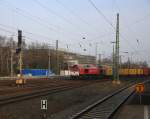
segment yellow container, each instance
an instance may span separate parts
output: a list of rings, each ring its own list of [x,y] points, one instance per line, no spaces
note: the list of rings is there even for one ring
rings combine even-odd
[[[141,75],[141,73],[140,69],[137,69],[137,75]]]
[[[144,73],[143,69],[140,69],[140,75],[143,75]]]
[[[129,69],[123,69],[122,74],[122,75],[126,76],[129,75]]]
[[[119,71],[119,75],[124,75],[124,69],[120,69]]]
[[[112,68],[107,68],[106,70],[106,74],[107,76],[111,76],[112,74]]]
[[[133,69],[129,69],[129,75],[133,75]]]
[[[140,75],[140,69],[136,69],[137,71],[137,75]]]
[[[129,69],[129,75],[137,75],[137,69]]]
[[[122,69],[119,69],[119,75],[122,75]]]
[[[137,75],[143,75],[144,72],[143,69],[137,69]]]

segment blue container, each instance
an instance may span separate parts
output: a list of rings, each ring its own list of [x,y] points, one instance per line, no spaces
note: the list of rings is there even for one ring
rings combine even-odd
[[[51,69],[49,72],[47,69],[23,69],[22,72],[23,75],[27,75],[38,76],[47,76],[51,74],[52,74],[52,73]]]

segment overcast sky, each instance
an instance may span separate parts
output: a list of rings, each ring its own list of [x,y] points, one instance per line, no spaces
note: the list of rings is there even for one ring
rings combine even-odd
[[[112,52],[112,45],[110,42],[115,40],[115,31],[114,27],[116,27],[116,15],[118,11],[120,15],[120,54],[124,56],[123,61],[127,60],[127,54],[121,52],[128,52],[133,61],[141,61],[145,60],[150,63],[150,53],[149,49],[150,41],[150,0],[91,0],[100,12],[100,14],[94,7],[89,0],[0,0],[0,35],[8,36],[9,37],[12,35],[17,35],[17,29],[21,29],[26,40],[26,43],[36,42],[36,41],[50,44],[54,46],[56,40],[59,40],[59,47],[66,49],[68,44],[68,50],[71,51],[80,53],[85,54],[95,55],[95,47],[97,43],[98,49],[98,53],[103,54],[102,57],[109,57]],[[17,42],[16,36],[14,36],[14,37]],[[86,51],[82,50],[86,48]]]

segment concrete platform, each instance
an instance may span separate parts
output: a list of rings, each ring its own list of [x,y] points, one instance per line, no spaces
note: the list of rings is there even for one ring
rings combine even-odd
[[[117,114],[112,118],[115,119],[150,119],[150,105],[126,105],[123,107],[122,108],[118,113],[119,114]]]

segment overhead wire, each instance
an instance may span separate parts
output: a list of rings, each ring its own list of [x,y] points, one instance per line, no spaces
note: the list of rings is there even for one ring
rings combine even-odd
[[[15,5],[12,5],[15,9],[16,12],[21,15],[28,18],[41,24],[42,26],[43,24],[39,23],[43,21],[42,20],[40,17],[36,17],[36,16],[31,14],[28,12],[24,10],[14,6]],[[27,33],[32,34],[34,34],[30,32],[30,33],[26,31],[25,32]],[[21,13],[23,13],[27,14],[25,15]],[[50,27],[44,26],[48,28]],[[7,3],[10,4],[11,6],[11,3]],[[50,29],[53,30],[55,29]],[[5,1],[7,0],[3,0]],[[56,30],[55,32],[57,32]],[[40,36],[39,34],[38,36]],[[38,21],[37,22],[37,20],[38,20]],[[37,34],[36,33],[36,35],[37,35]],[[44,36],[44,38],[45,38],[45,37]],[[52,39],[52,38],[51,37],[51,39]]]
[[[49,37],[44,35],[34,33],[26,31],[27,30],[21,29],[24,33],[26,33],[30,35],[41,37],[45,39],[47,39],[51,40],[53,39]],[[2,24],[0,22],[0,26],[7,28],[9,28],[16,31],[19,29],[16,27],[11,26]]]
[[[56,26],[52,25],[54,26],[52,27],[57,27],[57,29],[55,28],[55,29],[51,27],[49,23],[48,23],[44,20],[41,18],[31,14],[28,12],[20,8],[16,7],[6,0],[2,0],[8,3],[7,4],[11,5],[13,10],[15,10],[15,12],[26,18],[27,18],[37,23],[43,27],[43,26],[50,30],[54,31],[56,33],[60,32],[58,30],[58,27],[59,26],[54,25]],[[68,34],[76,34],[76,32],[70,32],[70,31],[69,29],[68,33],[66,32]],[[65,30],[61,28],[61,29],[59,29],[60,30],[61,30],[61,32],[66,33],[63,31]],[[69,37],[69,35],[66,36]],[[21,14],[24,13],[26,14]],[[77,35],[79,35],[78,33]]]
[[[88,0],[89,2],[95,9],[99,14],[99,15],[103,17],[106,22],[114,29],[116,28],[113,26],[113,25],[107,18],[100,9],[98,9],[92,0]]]
[[[10,33],[12,35],[13,33],[13,36],[17,37],[18,35],[16,32],[14,35],[14,31],[6,29],[5,27],[4,29],[0,23],[0,30],[4,31],[5,32]],[[32,38],[24,34],[24,37],[29,39],[33,42],[34,41],[35,43],[36,39],[34,38]],[[26,33],[30,34],[30,33],[22,31],[25,33]],[[46,39],[44,40],[48,40],[50,39]],[[32,36],[33,34],[31,32]],[[54,40],[53,39],[53,41],[54,41]]]
[[[99,15],[103,17],[106,22],[115,30],[116,30],[116,29],[113,24],[108,20],[110,19],[107,19],[107,18],[99,8],[97,8],[97,7],[93,1],[92,0],[88,0],[89,2],[95,9],[99,14]],[[125,36],[121,34],[123,33],[119,33],[123,40],[124,39],[132,49],[137,50],[132,46],[131,45],[128,40],[125,39],[127,38],[123,37]]]
[[[59,4],[65,9],[72,15],[74,16],[83,23],[87,25],[87,26],[91,28],[95,31],[97,32],[97,30],[90,24],[80,16],[77,14],[71,9],[65,5],[61,2],[59,1],[61,0],[54,0]]]
[[[13,9],[15,12],[29,19],[30,19],[35,22],[43,26],[48,28],[50,30],[54,30],[52,31],[57,32],[57,30],[49,26],[49,24],[45,24],[45,21],[44,21],[40,18],[34,15],[33,15],[26,11],[20,8],[16,7],[11,3],[6,0],[3,0],[4,2],[11,6],[11,7],[12,8],[8,7],[11,11]],[[2,5],[2,4],[1,3],[1,5]],[[6,4],[5,3],[5,5],[6,5]],[[25,14],[22,14],[23,13]]]
[[[26,31],[23,29],[22,30],[23,32],[29,35],[41,37],[48,40],[49,39],[53,39],[46,36],[39,34],[34,33]],[[68,45],[72,46],[76,46],[74,45],[79,46],[79,43],[82,44],[83,47],[83,44],[90,45],[88,44],[93,44],[93,42],[90,42],[90,39],[89,42],[85,42],[87,43],[83,42],[85,43],[80,42],[69,44]],[[8,29],[9,28],[12,30],[16,30],[17,32],[18,29],[16,27],[7,25],[0,24],[0,26],[1,26]],[[108,36],[107,34],[103,35],[100,36],[94,38],[96,39],[97,38],[102,38]],[[26,34],[26,38],[32,41],[36,41],[34,38],[28,37]],[[9,31],[7,30],[9,33],[13,34],[14,32],[13,31]],[[59,41],[59,43],[64,44],[64,42]],[[99,44],[102,44],[100,41]],[[55,40],[54,40],[52,41],[57,41]],[[17,34],[16,35],[17,37]],[[87,49],[87,46],[86,47]]]
[[[14,35],[13,36],[17,37],[18,36],[16,32],[16,34],[13,34],[14,32],[12,30],[8,30],[1,27],[1,23],[0,26],[0,30],[1,30],[8,33],[12,34]],[[27,40],[31,41],[32,44],[32,42],[36,43],[37,41],[37,39],[32,38],[26,35],[24,35],[24,39]],[[64,44],[64,43],[59,41],[59,44]],[[63,48],[64,50],[64,47],[60,47],[61,50]],[[32,34],[32,33],[31,32],[31,34]],[[54,42],[53,43],[54,45]],[[29,42],[29,44],[30,44],[30,43]],[[72,45],[73,45],[73,44],[72,43]],[[75,44],[74,43],[74,45],[75,45]],[[75,53],[75,52],[74,51],[74,53]]]
[[[112,24],[107,18],[108,17],[104,17],[106,16],[98,9],[96,9],[100,12],[98,13],[102,13],[101,14],[107,22],[108,23],[114,28],[115,28]],[[94,4],[93,5],[96,7]],[[23,12],[22,9],[21,11]],[[91,1],[92,0],[90,0],[90,1]],[[20,9],[19,8],[19,10],[20,10]],[[18,13],[18,10],[17,11]],[[49,28],[49,27],[48,26],[48,28]],[[57,32],[57,31],[56,30],[56,32]]]
[[[78,31],[79,31],[79,27],[81,27],[73,24],[75,23],[73,23],[69,20],[64,17],[64,16],[59,14],[48,7],[42,3],[38,0],[34,0],[34,2],[44,9],[46,11],[47,11],[48,14],[51,13],[61,19],[67,23],[71,25]],[[83,34],[76,32],[79,33],[77,34],[82,36]],[[86,34],[85,32],[84,34]]]
[[[142,50],[139,51],[139,46],[141,46],[142,49],[142,45],[141,40],[139,42],[139,38],[135,37],[135,39],[137,43],[137,48],[138,50],[136,50],[137,52],[135,53],[140,52]],[[118,10],[121,12],[121,10],[117,2],[117,0],[114,0],[115,3]],[[126,28],[133,33],[134,31],[130,28],[131,26],[131,24],[129,28],[129,25],[126,25]],[[124,19],[126,23],[126,17],[124,15]],[[137,35],[138,35],[138,34],[137,33]],[[136,44],[136,43],[135,42],[135,44]]]

